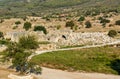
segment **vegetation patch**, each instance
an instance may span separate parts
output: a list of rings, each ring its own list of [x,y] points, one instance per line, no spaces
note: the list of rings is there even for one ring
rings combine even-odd
[[[117,35],[117,31],[113,30],[111,30],[108,32],[108,36],[113,37],[115,37]]]
[[[85,45],[74,45],[72,46],[61,46],[61,48],[70,48],[77,47],[81,47]]]
[[[35,26],[34,29],[34,31],[43,31],[44,34],[47,34],[47,31],[45,27],[43,26]]]
[[[73,21],[69,21],[67,22],[66,23],[66,27],[70,27],[72,30],[74,26],[75,25]]]
[[[25,22],[23,28],[27,31],[31,28],[32,24],[29,22]]]
[[[120,25],[120,20],[118,20],[114,23],[117,25]]]
[[[86,17],[82,16],[77,20],[80,22],[85,20],[85,18]]]
[[[7,49],[0,54],[2,57],[1,56],[0,60],[4,62],[9,62],[13,64],[9,67],[12,68],[13,70],[13,68],[18,72],[20,72],[20,74],[24,74],[31,73],[40,74],[41,72],[41,68],[37,65],[36,65],[33,63],[29,61],[29,56],[33,53],[33,49],[37,49],[38,45],[38,43],[34,37],[35,36],[23,36],[25,37],[21,37],[19,41],[19,42],[16,43],[10,42],[9,43],[7,46]]]
[[[89,21],[87,21],[85,22],[86,28],[91,28],[92,26],[91,22]]]
[[[47,67],[59,69],[71,71],[78,71],[95,72],[104,73],[115,74],[119,74],[119,70],[116,70],[116,66],[119,67],[120,67],[120,62],[116,62],[120,59],[120,52],[119,54],[120,49],[119,48],[115,48],[106,46],[106,47],[93,48],[85,49],[75,50],[59,51],[52,52],[46,53],[33,57],[31,61],[37,64]],[[114,66],[113,63],[116,63]]]
[[[39,44],[50,44],[50,42],[46,41],[40,41]]]

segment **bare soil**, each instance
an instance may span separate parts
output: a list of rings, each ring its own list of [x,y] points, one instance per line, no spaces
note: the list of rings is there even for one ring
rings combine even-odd
[[[120,76],[116,75],[103,74],[99,73],[83,73],[73,72],[69,72],[60,70],[45,68],[43,68],[42,75],[41,74],[42,79],[120,79]]]
[[[74,72],[69,72],[60,70],[45,68],[43,66],[42,70],[43,68],[42,74],[37,78],[40,79],[120,79],[120,76],[118,75],[103,74],[99,73],[86,73],[80,72],[82,73]],[[15,74],[16,74],[15,71],[10,70],[2,68],[0,68],[0,79],[9,79],[8,76],[10,73]]]

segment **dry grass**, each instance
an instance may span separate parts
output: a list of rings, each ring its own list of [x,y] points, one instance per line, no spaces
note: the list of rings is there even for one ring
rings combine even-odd
[[[59,25],[61,26],[61,29],[64,29],[66,21],[71,20],[75,21],[75,24],[78,26],[80,26],[80,23],[78,22],[77,21],[79,17],[71,18],[67,20],[64,19],[66,18],[62,18],[62,20],[59,20],[59,18],[53,18],[49,21],[44,20],[46,19],[42,19],[39,17],[37,17],[37,21],[36,19],[34,22],[33,17],[31,17],[26,21],[30,21],[32,23],[32,27],[31,31],[35,25],[42,25],[46,27],[48,27],[53,26],[54,28]],[[111,22],[107,24],[105,28],[102,27],[104,26],[98,25],[93,25],[91,29],[90,27],[89,29],[84,27],[84,26],[77,30],[79,32],[104,32],[108,31],[112,29],[113,30],[120,30],[120,27],[115,25],[114,25],[116,20],[119,20],[120,16],[120,15],[114,15],[110,18],[108,18],[112,21]],[[24,19],[12,18],[10,19],[5,19],[3,23],[0,23],[0,31],[4,32],[5,33],[11,31],[15,31],[24,30],[23,27],[23,25],[25,21],[22,20]],[[92,19],[95,18],[97,19],[99,16],[103,16],[101,15],[99,15],[95,17],[86,17],[86,19],[83,23],[84,25],[84,22],[89,20],[91,23],[95,23],[96,22]],[[20,23],[22,24],[18,25],[18,28],[17,29],[13,29],[14,25],[15,27],[15,22],[18,21],[22,22]],[[111,24],[114,26],[109,27],[109,24]]]

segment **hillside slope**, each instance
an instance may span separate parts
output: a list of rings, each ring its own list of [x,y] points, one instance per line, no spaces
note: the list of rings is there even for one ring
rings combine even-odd
[[[0,17],[4,15],[7,17],[8,16],[12,16],[16,17],[26,15],[33,15],[37,16],[35,15],[39,16],[43,14],[50,13],[60,13],[61,11],[64,12],[63,9],[71,9],[71,8],[73,9],[69,11],[86,10],[88,10],[85,8],[88,8],[89,11],[90,8],[94,8],[98,9],[101,8],[102,10],[109,9],[118,9],[116,10],[120,11],[120,0],[0,0],[0,13],[1,13]]]

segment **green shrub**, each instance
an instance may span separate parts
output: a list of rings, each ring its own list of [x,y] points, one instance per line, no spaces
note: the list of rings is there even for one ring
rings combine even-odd
[[[84,21],[85,19],[86,18],[82,16],[77,20],[80,21]]]
[[[73,21],[69,21],[67,22],[66,23],[66,27],[70,27],[72,30],[74,26],[75,25]]]
[[[108,32],[108,36],[113,37],[117,35],[117,32],[115,30],[111,30]]]
[[[23,27],[26,31],[30,29],[32,24],[29,22],[25,22]]]
[[[98,20],[100,20],[100,23],[109,23],[111,21],[102,17],[99,17]]]
[[[1,41],[0,39],[0,44],[4,44],[5,45],[9,44],[9,41],[4,39],[2,39]]]
[[[106,19],[101,19],[100,23],[110,23],[110,20]]]
[[[90,21],[87,21],[85,22],[86,28],[91,28],[92,26]]]
[[[118,20],[114,23],[117,25],[120,25],[120,20]]]
[[[110,23],[110,20],[106,19],[102,17],[100,17],[97,19],[101,21],[99,22],[103,24],[102,25],[104,28],[106,25],[106,23]]]
[[[15,24],[18,25],[22,23],[20,21],[16,21]]]
[[[34,31],[43,31],[44,34],[47,34],[47,31],[45,27],[43,26],[35,26],[34,29]]]
[[[102,20],[104,18],[102,17],[98,17],[98,20]]]
[[[25,68],[25,64],[26,65],[28,61],[27,60],[30,55],[30,53],[28,52],[21,51],[23,52],[18,52],[15,54],[13,60],[12,58],[12,63],[15,68],[16,66],[16,71],[20,71],[22,74],[26,72],[28,69],[29,68]],[[18,70],[18,68],[19,68],[19,69]]]
[[[24,36],[26,37],[21,37],[19,40],[19,47],[25,49],[35,49],[39,47],[39,44],[36,39],[35,36]]]

